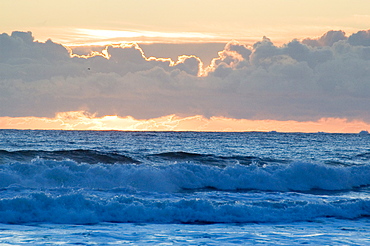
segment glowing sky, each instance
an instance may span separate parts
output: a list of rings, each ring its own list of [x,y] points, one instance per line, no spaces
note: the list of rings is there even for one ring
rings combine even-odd
[[[56,116],[51,118],[39,117],[0,117],[0,129],[20,129],[79,130],[114,130],[137,131],[226,131],[230,132],[247,131],[265,131],[292,132],[315,132],[338,133],[357,133],[365,129],[370,129],[370,124],[360,121],[348,121],[344,119],[329,118],[316,121],[304,121],[306,122],[290,121],[264,120],[233,119],[222,117],[212,117],[208,119],[200,115],[185,117],[179,117],[175,115],[171,115],[145,120],[141,120],[135,119],[129,116],[124,117],[114,116],[109,116],[97,117],[86,112],[82,111],[75,111],[73,112],[65,112],[56,114]]]
[[[356,132],[370,128],[370,0],[341,1],[266,0],[196,1],[150,0],[130,1],[108,0],[53,1],[39,0],[18,0],[14,1],[0,1],[0,37],[0,128],[40,129],[156,130],[239,131],[297,131]]]
[[[0,31],[9,33],[15,30],[26,31],[32,31],[37,39],[43,41],[48,38],[65,44],[74,43],[82,43],[92,41],[102,41],[106,39],[125,40],[138,40],[170,42],[191,39],[195,41],[207,41],[214,40],[227,42],[233,39],[240,41],[248,40],[253,42],[258,40],[263,36],[267,36],[276,42],[285,42],[295,38],[301,38],[318,36],[329,30],[342,30],[349,34],[359,30],[368,29],[370,20],[370,2],[366,0],[257,0],[230,0],[226,2],[218,0],[146,0],[132,1],[110,0],[81,0],[77,1],[69,0],[60,1],[40,0],[26,0],[8,1],[0,1]]]

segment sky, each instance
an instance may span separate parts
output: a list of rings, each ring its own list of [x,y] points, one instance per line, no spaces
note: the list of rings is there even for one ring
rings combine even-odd
[[[364,0],[341,1],[266,0],[196,1],[192,0],[182,1],[149,0],[129,1],[108,0],[70,1],[23,0],[11,1],[0,1],[0,128],[31,129],[163,130],[228,131],[246,131],[357,132],[361,130],[370,130],[370,1]]]
[[[0,29],[4,32],[9,33],[13,31],[32,31],[37,40],[44,41],[50,38],[56,42],[66,44],[82,44],[88,42],[101,42],[107,39],[143,41],[177,42],[182,41],[220,41],[227,42],[234,39],[241,42],[256,41],[266,35],[275,42],[285,42],[295,38],[299,39],[308,37],[319,36],[330,30],[342,30],[349,34],[361,30],[367,30],[370,19],[370,3],[366,0],[274,0],[231,0],[226,2],[218,0],[143,0],[133,1],[111,0],[81,0],[77,1],[19,0],[15,1],[3,0],[0,4]]]

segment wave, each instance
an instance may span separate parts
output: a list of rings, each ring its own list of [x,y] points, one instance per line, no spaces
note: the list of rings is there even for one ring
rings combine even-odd
[[[181,151],[177,152],[167,152],[155,154],[148,155],[148,159],[159,161],[157,160],[173,161],[171,162],[178,161],[184,161],[205,164],[220,166],[226,166],[230,164],[239,164],[246,165],[255,164],[278,163],[287,163],[289,160],[280,160],[269,158],[263,158],[252,156],[242,156],[238,155],[228,156],[222,156],[210,154],[203,154],[184,152]]]
[[[177,198],[173,197],[157,198],[147,198],[124,195],[116,195],[105,199],[95,195],[87,195],[83,193],[52,195],[40,192],[36,192],[26,196],[2,199],[0,201],[0,223],[11,223],[15,224],[37,222],[83,224],[89,224],[103,222],[128,223],[241,223],[260,222],[309,221],[323,217],[332,217],[342,219],[356,219],[370,216],[370,199],[341,198],[332,200],[326,199],[317,199],[313,200],[300,198],[286,199],[282,200],[278,198],[267,200],[249,199],[228,201],[206,198]]]
[[[257,164],[245,165],[236,164],[223,167],[190,163],[181,163],[157,165],[141,164],[142,165],[130,164],[123,165],[117,164],[99,164],[93,165],[80,163],[70,160],[57,161],[38,158],[28,163],[14,163],[0,165],[0,188],[5,189],[14,186],[45,189],[63,187],[97,189],[108,189],[119,188],[139,191],[170,192],[194,191],[202,189],[209,189],[229,191],[251,190],[274,191],[293,191],[326,190],[330,191],[349,190],[359,187],[370,185],[370,165],[344,166],[336,166],[318,163],[298,162],[287,164],[255,165]]]
[[[203,154],[184,152],[181,151],[177,152],[167,152],[155,154],[150,154],[141,156],[140,161],[129,156],[114,152],[109,152],[93,150],[73,149],[75,150],[56,150],[52,151],[38,150],[22,150],[14,151],[0,150],[0,164],[19,162],[26,163],[36,158],[40,158],[50,160],[72,160],[81,163],[95,164],[100,163],[112,164],[115,163],[132,163],[137,164],[145,161],[158,163],[169,162],[189,162],[201,164],[212,165],[223,167],[230,165],[239,164],[244,165],[257,164],[261,165],[269,163],[288,163],[288,160],[254,157],[256,156],[242,156],[238,155],[228,156],[222,156],[210,154]]]
[[[99,163],[105,163],[109,164],[116,163],[138,163],[140,162],[128,156],[113,152],[105,152],[90,150],[77,149],[75,150],[60,150],[54,151],[32,150],[26,150],[12,151],[0,150],[0,163],[19,162],[29,162],[36,157],[45,159],[58,160],[63,160],[68,159],[73,160],[77,162],[94,164]]]
[[[295,162],[288,164],[256,165],[258,164],[245,165],[237,164],[224,167],[198,164],[189,162],[158,165],[140,164],[85,164],[70,160],[59,161],[37,158],[28,163],[11,163],[0,165],[0,187],[2,194],[0,201],[0,223],[31,223],[35,222],[56,223],[87,224],[104,222],[137,223],[230,223],[310,221],[324,217],[332,217],[342,219],[356,219],[370,216],[370,197],[357,192],[359,187],[370,186],[370,165],[345,166],[303,162]]]
[[[364,161],[370,160],[370,152],[367,152],[363,153],[355,155],[354,159],[360,159]]]

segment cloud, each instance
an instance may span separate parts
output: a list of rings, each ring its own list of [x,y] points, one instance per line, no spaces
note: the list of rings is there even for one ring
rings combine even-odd
[[[348,40],[351,45],[360,46],[370,46],[370,30],[366,30],[368,31],[360,31],[352,35],[348,38]]]
[[[302,43],[307,45],[320,47],[321,46],[331,46],[335,43],[341,40],[345,40],[348,38],[344,35],[346,34],[342,31],[333,31],[333,30],[324,34],[324,35],[317,39],[312,39],[308,38],[303,40]]]
[[[25,116],[52,117],[58,112],[85,110],[95,113],[99,116],[107,115],[132,116],[138,119],[146,119],[175,114],[182,117],[201,115],[207,117],[220,116],[239,119],[315,121],[322,118],[336,118],[361,119],[370,122],[369,108],[370,102],[370,43],[369,31],[361,31],[346,37],[342,31],[331,31],[316,39],[294,40],[282,46],[277,46],[267,37],[251,46],[234,41],[227,44],[212,61],[210,66],[203,69],[201,58],[193,55],[180,56],[175,60],[168,58],[148,57],[137,44],[108,45],[99,55],[93,53],[89,56],[72,55],[69,49],[50,40],[44,43],[34,41],[31,33],[18,32],[0,35],[0,116],[20,117]]]

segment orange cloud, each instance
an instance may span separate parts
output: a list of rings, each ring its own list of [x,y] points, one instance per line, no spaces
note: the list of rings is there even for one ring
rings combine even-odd
[[[157,118],[143,120],[139,120],[129,116],[124,117],[114,116],[95,117],[97,116],[84,111],[73,111],[69,112],[58,112],[54,118],[30,117],[0,117],[0,129],[50,129],[73,130],[112,130],[135,131],[224,131],[228,132],[251,131],[267,131],[290,132],[314,132],[343,133],[357,133],[363,130],[370,129],[370,124],[360,121],[349,121],[345,119],[337,118],[325,118],[315,121],[300,122],[296,121],[260,120],[236,119],[221,117],[216,117],[206,118],[200,115],[185,117],[181,117],[174,115],[170,115]]]

